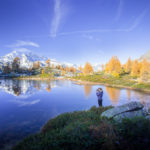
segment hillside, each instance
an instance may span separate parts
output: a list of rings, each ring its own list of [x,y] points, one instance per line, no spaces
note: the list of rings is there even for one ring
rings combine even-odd
[[[150,60],[150,49],[148,52],[141,56],[139,60],[142,61],[140,60],[147,59],[149,62]]]

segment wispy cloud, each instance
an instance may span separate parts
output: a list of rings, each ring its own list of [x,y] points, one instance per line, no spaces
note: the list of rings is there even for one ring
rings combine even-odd
[[[6,45],[6,47],[17,48],[17,47],[28,46],[37,47],[38,49],[39,45],[36,43],[31,41],[27,41],[17,40],[16,43],[10,45]]]
[[[123,0],[119,0],[118,9],[117,10],[117,14],[115,18],[115,21],[118,21],[121,16],[121,15],[123,8]]]
[[[65,32],[59,33],[57,34],[61,36],[66,35],[79,34],[83,34],[98,33],[113,32],[129,32],[134,30],[140,23],[145,16],[148,10],[149,9],[146,9],[138,16],[137,17],[134,21],[132,25],[128,28],[123,28],[125,29],[121,28],[123,29],[119,28],[121,29],[98,29],[84,30],[79,30],[81,31],[77,30],[79,31]]]
[[[140,23],[147,13],[148,9],[145,9],[135,20],[131,27],[130,28],[129,27],[127,31],[129,32],[130,31],[134,30]]]
[[[94,35],[88,34],[83,34],[82,37],[90,40],[101,41],[101,39],[93,36]]]
[[[81,30],[66,32],[57,32],[58,30],[58,28],[62,19],[61,8],[62,7],[60,1],[61,0],[55,0],[55,13],[54,17],[52,21],[51,30],[51,34],[47,35],[43,35],[31,37],[34,38],[51,37],[56,37],[56,35],[59,36],[64,36],[77,34],[86,35],[94,33],[99,33],[116,32],[129,32],[134,30],[141,22],[143,18],[144,18],[148,11],[148,9],[143,10],[139,15],[140,16],[137,16],[131,25],[127,28],[123,28],[109,29],[95,29],[85,30]],[[120,0],[119,8],[118,13],[118,17],[115,18],[119,18],[120,17],[123,5],[123,0]],[[89,39],[93,39],[94,38],[90,35],[91,36],[84,36],[84,37]]]
[[[21,107],[26,106],[30,106],[36,104],[40,102],[40,99],[35,100],[31,101],[25,101],[19,100],[15,99],[17,100],[10,101],[16,103]]]
[[[54,15],[52,20],[51,27],[50,36],[52,37],[56,37],[57,33],[57,32],[62,21],[62,20],[66,14],[67,13],[67,9],[63,1],[61,0],[54,0]]]

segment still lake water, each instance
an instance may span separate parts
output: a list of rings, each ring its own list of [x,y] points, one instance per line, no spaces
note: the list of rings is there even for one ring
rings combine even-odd
[[[62,113],[75,111],[80,110],[86,110],[93,106],[98,106],[97,98],[95,92],[98,87],[102,87],[104,91],[103,101],[102,105],[105,106],[113,105],[114,106],[120,105],[132,101],[139,101],[143,103],[147,109],[150,105],[150,94],[146,94],[144,93],[131,90],[122,89],[107,87],[99,85],[78,85],[73,83],[75,82],[65,80],[47,81],[11,80],[0,80],[0,150],[9,149],[18,141],[31,134],[38,132],[43,125],[50,119]]]

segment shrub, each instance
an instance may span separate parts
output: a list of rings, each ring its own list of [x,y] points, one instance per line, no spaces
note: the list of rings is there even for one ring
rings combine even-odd
[[[117,123],[112,120],[105,119],[100,117],[101,113],[112,107],[102,107],[98,108],[94,107],[87,111],[82,111],[70,113],[66,113],[58,116],[58,117],[52,119],[45,125],[40,133],[31,136],[25,139],[14,147],[13,150],[125,150],[123,149],[132,150],[139,150],[144,149],[148,150],[150,145],[150,121],[144,118],[124,119],[121,123]]]

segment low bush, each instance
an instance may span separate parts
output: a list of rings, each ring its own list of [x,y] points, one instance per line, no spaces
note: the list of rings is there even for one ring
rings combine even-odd
[[[42,128],[41,132],[35,135],[28,137],[16,145],[12,150],[125,150],[123,149],[131,150],[148,149],[150,145],[150,121],[144,118],[124,119],[121,123],[117,123],[112,120],[105,119],[100,117],[101,113],[112,107],[102,107],[98,108],[94,107],[87,111],[82,111],[70,113],[66,113],[58,116],[48,121],[46,125]]]

